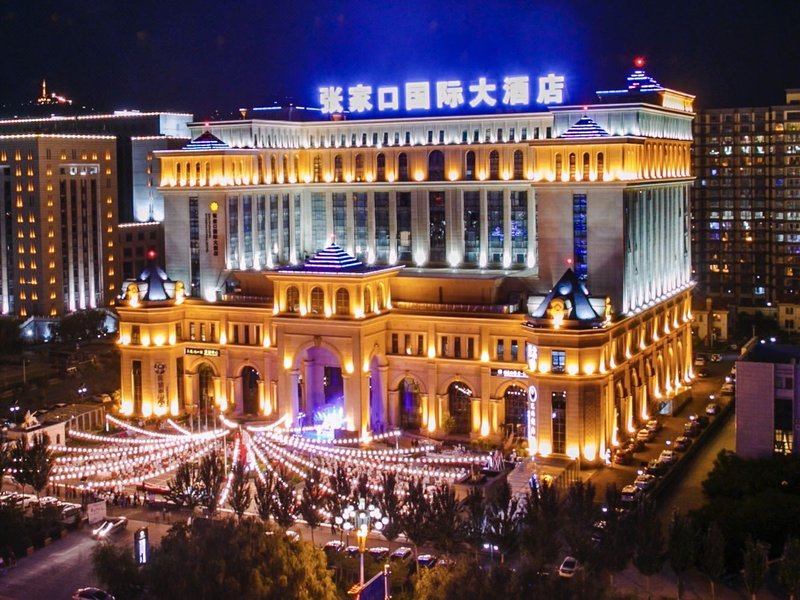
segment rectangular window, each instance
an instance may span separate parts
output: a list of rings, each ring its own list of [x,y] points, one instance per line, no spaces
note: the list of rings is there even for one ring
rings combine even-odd
[[[559,350],[553,350],[551,353],[551,371],[554,373],[565,373],[565,363],[566,355],[565,351]]]
[[[467,340],[467,358],[471,358],[470,359],[474,358],[474,338],[470,337]]]
[[[179,406],[184,406],[184,361],[183,357],[178,357],[176,360],[176,367],[177,387],[176,391]]]
[[[391,350],[392,354],[398,354],[399,350],[398,345],[398,334],[394,333],[391,336]]]
[[[410,334],[405,334],[404,337],[404,350],[405,354],[409,355],[412,353],[411,344],[411,338]]]
[[[411,261],[412,257],[412,226],[411,203],[411,192],[398,192],[396,201],[397,203],[397,252],[399,261]]]
[[[210,341],[215,342],[217,341],[216,336],[216,326],[213,322],[210,327]]]
[[[176,340],[180,342],[181,341],[183,340],[182,331],[182,324],[178,322],[175,326],[175,332]]]
[[[511,340],[511,361],[518,361],[518,355],[519,345],[517,340]]]
[[[454,336],[454,357],[457,358],[461,358],[461,337],[456,336],[455,338]]]
[[[573,264],[574,272],[580,281],[586,282],[588,277],[588,261],[587,252],[588,248],[587,223],[587,198],[585,194],[573,194],[573,243],[574,247],[573,256],[574,263]]]
[[[417,355],[421,356],[424,355],[424,336],[422,335],[418,335],[417,340]]]
[[[497,341],[496,350],[496,360],[504,360],[504,340],[501,339]]]
[[[132,376],[132,382],[134,406],[134,410],[138,410],[141,408],[142,400],[142,363],[138,360],[134,360],[132,363],[132,368],[131,372]]]
[[[189,291],[190,296],[197,296],[200,292],[200,234],[198,197],[190,197],[189,202],[190,264],[190,276],[191,288]]]
[[[566,454],[566,391],[552,392],[551,400],[552,410],[552,452],[556,454]]]
[[[200,341],[204,342],[207,341],[206,336],[206,328],[205,323],[201,323],[200,326]]]
[[[464,229],[464,260],[466,263],[479,264],[480,252],[480,233],[481,229],[480,216],[480,192],[476,191],[464,191],[463,209]]]
[[[447,357],[449,352],[448,343],[448,336],[442,336],[441,341],[441,356],[446,357]]]
[[[140,326],[134,325],[131,330],[131,343],[137,345],[141,343],[140,330]]]
[[[235,344],[239,344],[239,325],[234,325],[232,326],[233,338],[233,343]]]
[[[229,242],[228,249],[228,264],[238,269],[239,264],[239,234],[238,197],[230,197],[228,200],[228,222],[229,226],[228,231]]]
[[[194,322],[190,323],[189,331],[189,335],[190,341],[195,341],[196,339],[196,331],[195,327],[196,327]]]

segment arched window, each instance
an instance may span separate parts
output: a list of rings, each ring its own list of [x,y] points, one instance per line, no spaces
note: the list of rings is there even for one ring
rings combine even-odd
[[[299,311],[299,292],[297,287],[293,286],[287,288],[286,295],[286,311],[292,313]]]
[[[557,181],[561,181],[563,168],[562,161],[562,157],[560,153],[555,154],[555,178]]]
[[[322,161],[320,155],[315,155],[313,159],[313,181],[317,183],[322,180]]]
[[[324,293],[321,287],[315,287],[311,290],[310,303],[310,312],[313,314],[320,314],[324,312]]]
[[[296,179],[299,180],[299,158],[296,154],[293,159],[293,173]]]
[[[495,150],[490,152],[489,159],[489,178],[493,180],[499,179],[499,162],[500,164],[499,156],[499,152]]]
[[[185,175],[187,182],[187,184],[191,176],[191,165],[188,161],[186,164],[185,162]],[[234,175],[235,177],[235,172]]]
[[[575,181],[576,173],[576,157],[575,153],[569,153],[569,181]]]
[[[386,159],[385,154],[379,153],[376,158],[376,181],[381,182],[386,182]]]
[[[462,382],[452,382],[448,388],[448,407],[449,413],[454,421],[452,433],[461,434],[469,434],[471,429],[472,401],[473,391]]]
[[[522,150],[515,150],[513,157],[513,179],[524,179],[524,156]]]
[[[363,154],[357,154],[355,157],[355,181],[360,182],[364,180],[364,158]]]
[[[438,150],[433,150],[428,157],[428,181],[443,181],[445,178],[445,165],[444,154]]]
[[[205,163],[205,184],[207,185],[211,185],[211,173],[210,164],[207,160]]]
[[[365,288],[363,295],[363,309],[365,314],[371,313],[373,309],[372,304],[371,293],[369,288]]]
[[[341,182],[343,178],[343,160],[341,155],[335,155],[334,160],[334,182]]]
[[[506,435],[511,434],[522,437],[527,436],[528,405],[527,393],[523,388],[517,385],[511,385],[505,392],[504,396],[505,408],[505,417]]]
[[[590,177],[590,156],[588,152],[583,154],[582,165],[582,181],[588,181]]]
[[[408,160],[406,153],[400,153],[398,157],[398,181],[408,181],[409,177]]]
[[[337,315],[348,315],[350,312],[350,305],[349,292],[344,288],[339,288],[336,293],[335,311]]]
[[[288,157],[285,155],[283,155],[282,162],[282,171],[281,175],[283,176],[284,181],[288,180],[288,171],[289,173],[288,164]]]
[[[420,398],[420,392],[418,383],[412,377],[407,377],[401,381],[398,387],[398,398],[400,406],[401,424],[401,428],[406,429],[420,429],[422,425],[422,408]]]
[[[604,154],[601,152],[597,154],[597,179],[602,181],[604,174]]]
[[[259,155],[258,158],[258,178],[260,183],[265,183],[264,163],[263,156]],[[208,165],[208,163],[205,164]]]
[[[386,307],[385,302],[384,289],[382,284],[379,284],[377,291],[377,301],[378,309],[381,310]]]
[[[181,177],[181,163],[176,163],[175,172],[176,176],[176,180],[178,180],[179,181]]]
[[[476,160],[475,156],[475,152],[470,150],[466,153],[465,160],[465,167],[464,180],[471,181],[475,180],[475,164]]]
[[[195,178],[194,182],[196,186],[200,184],[201,170],[201,166],[200,162],[196,162],[195,167]]]
[[[270,172],[269,181],[273,183],[277,181],[277,163],[276,158],[273,154],[270,158]]]

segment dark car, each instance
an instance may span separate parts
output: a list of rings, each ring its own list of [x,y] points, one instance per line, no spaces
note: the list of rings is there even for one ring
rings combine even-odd
[[[704,428],[708,426],[709,420],[707,416],[696,413],[689,416],[689,420],[697,424],[699,427]]]
[[[706,378],[710,376],[710,372],[706,369],[701,369],[697,372],[697,376],[700,378]]]
[[[417,562],[420,567],[428,568],[432,568],[436,565],[437,557],[429,554],[418,555]]]
[[[387,547],[371,547],[366,550],[376,561],[381,561],[385,559],[389,555],[390,549]]]
[[[82,588],[75,591],[72,596],[72,600],[114,600],[114,597],[110,594],[98,588],[92,587],[85,587],[87,588]]]
[[[641,452],[646,449],[646,441],[634,438],[629,438],[623,445],[623,447],[628,448],[634,453]]]
[[[344,549],[345,545],[343,541],[337,540],[331,540],[324,545],[323,550],[328,557],[332,556],[340,552]]]
[[[685,436],[681,436],[675,439],[673,446],[675,450],[681,452],[686,450],[690,447],[692,443],[691,439]]]
[[[692,438],[698,436],[700,432],[701,428],[697,422],[690,421],[684,424],[684,436]]]
[[[614,455],[614,463],[624,465],[630,465],[633,460],[633,452],[628,449],[620,448],[622,449],[618,449]]]
[[[666,463],[655,459],[650,461],[644,469],[644,473],[657,476],[663,476],[668,470],[670,466]]]

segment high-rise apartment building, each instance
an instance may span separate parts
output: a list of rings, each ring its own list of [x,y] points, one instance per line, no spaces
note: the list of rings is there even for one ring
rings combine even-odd
[[[777,106],[702,110],[694,121],[695,144],[693,162],[696,179],[692,195],[692,244],[694,273],[700,294],[716,299],[720,303],[741,307],[766,307],[781,302],[797,302],[800,297],[800,90],[786,90],[786,104]]]
[[[22,317],[33,316],[56,317],[71,311],[104,306],[118,293],[117,276],[117,214],[116,138],[109,136],[23,134],[19,135],[0,135],[0,236],[0,300],[3,314],[12,314]]]

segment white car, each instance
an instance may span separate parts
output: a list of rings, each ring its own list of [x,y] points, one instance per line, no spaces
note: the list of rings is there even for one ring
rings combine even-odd
[[[645,428],[638,431],[636,437],[637,441],[649,442],[653,440],[655,436],[655,432],[647,428]]]
[[[390,555],[390,559],[395,560],[406,560],[410,557],[412,553],[412,549],[409,547],[402,546],[393,551]]]
[[[578,561],[574,557],[568,556],[562,561],[561,567],[560,565],[559,570],[559,576],[563,578],[572,578],[575,574],[578,569]]]
[[[668,464],[673,464],[677,458],[675,452],[672,450],[662,450],[659,457],[658,461]]]
[[[652,488],[655,484],[657,479],[654,475],[650,474],[642,474],[637,477],[634,483],[635,486],[643,491],[647,491]]]
[[[717,403],[711,402],[706,405],[705,411],[706,415],[715,415],[719,413],[719,406]]]

